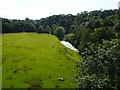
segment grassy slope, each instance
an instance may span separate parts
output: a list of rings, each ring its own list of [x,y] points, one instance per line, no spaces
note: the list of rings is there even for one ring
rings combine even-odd
[[[3,88],[11,88],[9,87],[18,88],[27,88],[31,86],[29,85],[34,85],[32,86],[39,84],[44,88],[54,88],[57,86],[59,86],[61,88],[73,88],[77,87],[77,85],[73,83],[72,84],[70,79],[74,76],[75,72],[76,71],[72,72],[72,70],[74,70],[75,65],[75,61],[78,60],[80,61],[80,57],[78,54],[78,53],[63,46],[56,37],[48,34],[44,34],[28,33],[16,33],[14,34],[4,34],[2,38],[2,43],[3,47],[1,48],[3,49],[2,54],[3,58],[2,56],[3,63],[2,70],[3,79],[2,84]],[[64,81],[59,81],[59,77],[64,78]]]

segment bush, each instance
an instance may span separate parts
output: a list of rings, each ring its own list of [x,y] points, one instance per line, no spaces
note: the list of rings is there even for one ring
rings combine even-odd
[[[103,40],[103,44],[89,44],[89,47],[84,50],[86,51],[82,53],[83,62],[81,63],[76,64],[77,73],[79,73],[74,77],[74,81],[78,83],[80,88],[116,88],[120,88],[120,41],[117,39],[113,39],[110,41],[106,40]]]
[[[71,43],[74,36],[74,34],[68,34],[66,35],[65,36],[65,41],[67,41]]]
[[[57,36],[59,40],[63,40],[65,33],[65,31],[63,27],[58,27],[56,30],[56,36]]]
[[[39,28],[35,31],[38,33],[43,33],[44,31],[44,30],[43,26],[39,26]]]

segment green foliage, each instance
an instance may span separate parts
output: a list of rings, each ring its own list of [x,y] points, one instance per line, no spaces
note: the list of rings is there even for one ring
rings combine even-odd
[[[120,7],[117,11],[117,17],[119,23],[120,21]]]
[[[83,52],[86,47],[87,47],[87,43],[91,41],[92,37],[91,30],[86,28],[82,28],[81,37],[81,41],[79,43],[78,49],[79,47],[78,51],[79,49],[79,53]]]
[[[56,35],[60,41],[61,40],[64,38],[65,31],[63,27],[58,27],[56,30]]]
[[[26,23],[30,23],[34,24],[35,23],[32,19],[26,18],[25,21]]]
[[[101,22],[103,27],[113,27],[114,25],[114,21],[113,23],[112,19],[103,19],[102,22]]]
[[[34,20],[27,18],[24,20],[11,20],[5,19],[3,18],[2,28],[2,32],[5,33],[29,32],[45,33],[55,35],[57,36],[59,40],[63,40],[65,37],[65,40],[70,42],[73,46],[79,49],[79,54],[82,54],[83,58],[83,63],[78,64],[76,68],[77,68],[78,74],[76,77],[80,87],[97,88],[103,87],[118,88],[120,84],[119,82],[120,80],[119,75],[120,75],[119,71],[120,67],[119,56],[119,47],[120,49],[119,44],[120,44],[118,40],[107,41],[116,38],[120,39],[120,9],[116,10],[117,9],[113,10],[97,10],[89,12],[85,11],[77,14],[78,15],[70,15],[72,14],[65,15],[63,14],[50,16],[46,18],[43,18],[39,20]],[[59,77],[67,76],[71,77],[70,72],[65,68],[67,63],[70,69],[72,69],[73,65],[71,62],[73,60],[76,58],[70,51],[65,48],[60,48],[63,46],[59,46],[58,41],[54,42],[55,40],[50,37],[38,34],[35,36],[30,34],[31,35],[26,35],[18,36],[17,38],[17,35],[13,36],[10,34],[9,38],[7,38],[3,36],[3,40],[7,41],[3,43],[3,56],[4,54],[3,61],[3,68],[4,66],[3,72],[4,76],[3,79],[4,80],[3,85],[5,87],[14,87],[12,86],[18,87],[29,87],[26,85],[31,84],[28,86],[33,87],[64,87],[66,86],[63,85],[68,85],[65,87],[73,86],[68,84],[69,80],[68,79],[66,83],[66,77],[64,83],[66,84],[61,84],[60,82],[56,81]],[[41,86],[41,82],[37,81],[35,81],[25,84],[21,83],[25,81],[25,77],[31,77],[29,76],[39,77],[40,74],[45,85]],[[51,79],[51,75],[48,74],[52,71],[52,77],[55,76],[52,80],[48,80]],[[60,64],[60,68],[59,69],[60,73],[58,73],[58,66],[59,62]],[[70,62],[64,62],[67,58]],[[35,75],[33,74],[37,72],[39,72],[39,74]],[[15,80],[16,77],[20,77],[20,79]],[[27,65],[25,66],[23,65],[26,61]],[[62,72],[67,72],[67,74],[61,73]],[[27,74],[26,76],[26,72],[30,74],[30,76]],[[105,39],[106,41],[102,41],[102,39]],[[16,84],[17,81],[21,81],[18,83]],[[13,80],[14,83],[10,83]],[[72,60],[69,59],[71,56]],[[29,62],[30,59],[32,63]],[[44,76],[46,75],[46,72],[48,76]],[[36,36],[40,35],[41,37]],[[8,73],[8,76],[5,74]],[[31,71],[35,69],[35,71]],[[50,83],[50,81],[54,81],[52,82]],[[5,36],[7,36],[6,33]],[[14,36],[14,39],[12,38]],[[43,66],[46,65],[46,67]],[[48,69],[49,67],[50,71]],[[9,81],[10,84],[8,84]],[[49,81],[50,84],[48,84]],[[42,38],[43,40],[40,39]],[[28,43],[23,43],[26,42]],[[16,64],[19,63],[21,64]],[[48,63],[50,64],[45,64]],[[37,65],[37,70],[36,68]],[[20,86],[19,85],[20,82]]]
[[[116,23],[113,29],[115,32],[120,32],[120,22]]]
[[[82,34],[82,30],[80,30],[76,32],[71,42],[76,48],[77,48],[77,47],[80,43]]]
[[[83,28],[82,31],[81,41],[86,42],[87,42],[91,40],[91,30],[86,28]]]
[[[69,34],[65,35],[65,41],[71,42],[74,36],[74,34]]]
[[[60,39],[58,40],[63,40],[65,37],[65,40],[70,42],[73,46],[79,49],[79,53],[83,55],[83,63],[77,65],[78,71],[78,76],[76,76],[76,77],[79,82],[80,79],[80,83],[81,87],[87,87],[91,88],[95,87],[105,87],[118,88],[119,76],[117,71],[116,71],[119,63],[118,60],[119,59],[117,56],[119,52],[119,48],[116,47],[118,41],[117,40],[107,41],[115,38],[120,38],[120,9],[116,10],[97,10],[89,12],[85,11],[77,14],[78,15],[72,15],[70,14],[66,15],[62,14],[58,15],[54,15],[46,18],[43,18],[39,20],[34,20],[27,18],[24,20],[13,20],[3,19],[2,27],[2,32],[5,33],[29,32],[45,33],[55,35]],[[21,55],[22,53],[24,58],[19,60],[26,60],[26,54],[31,55],[32,58],[31,58],[27,57],[27,60],[31,60],[33,61],[40,60],[40,62],[42,66],[38,65],[38,69],[36,69],[36,72],[40,70],[37,70],[40,68],[41,71],[38,76],[37,75],[38,78],[42,71],[42,76],[44,82],[45,79],[45,85],[47,85],[46,83],[51,81],[46,79],[46,77],[43,77],[45,73],[49,74],[49,71],[45,71],[50,67],[51,68],[48,64],[48,67],[46,64],[47,63],[45,62],[54,64],[56,61],[58,64],[58,59],[55,58],[59,56],[55,53],[62,54],[57,52],[59,52],[65,51],[64,52],[62,57],[64,58],[60,59],[61,55],[59,58],[61,61],[66,59],[70,61],[68,55],[70,54],[73,58],[72,54],[67,49],[63,48],[57,49],[60,47],[55,47],[57,42],[54,43],[56,44],[51,44],[52,41],[56,41],[51,38],[46,37],[46,39],[41,40],[44,36],[40,38],[35,36],[36,37],[31,38],[31,35],[26,35],[27,39],[24,39],[24,35],[19,37],[18,40],[15,38],[16,44],[13,40],[12,38],[11,40],[12,34],[7,42],[5,38],[6,43],[3,51],[7,50],[6,51],[6,52],[2,54],[6,56],[4,57],[3,58],[3,64],[7,62],[8,67],[3,71],[5,76],[8,69],[8,73],[13,73],[17,75],[14,77],[18,77],[25,74],[19,73],[22,69],[25,73],[33,72],[29,74],[33,75],[34,72],[30,71],[36,67],[34,64],[32,68],[29,65],[21,69],[22,66],[18,67],[15,63],[19,63],[19,61],[16,57],[13,61],[11,58],[12,57],[13,59],[16,54],[16,52],[20,52]],[[62,87],[60,83],[56,81],[54,80],[57,78],[54,78],[52,83],[47,86],[50,86],[54,84],[51,84],[55,81],[55,85],[51,87]],[[33,81],[33,83],[28,83],[33,87],[42,87],[38,85],[41,83],[39,82]],[[14,78],[12,76],[8,76],[3,78],[6,82],[6,78],[8,78],[7,83],[8,81]],[[57,67],[56,63],[55,65],[53,65],[51,72],[56,69],[53,67]],[[9,63],[12,60],[15,64],[15,65],[12,63],[13,66],[10,66]],[[12,88],[14,86],[18,86],[14,83],[15,85],[10,84]],[[52,50],[53,50],[55,54],[53,55],[51,55]],[[55,76],[58,70],[57,69],[54,73]],[[111,61],[117,62],[118,64],[115,64]],[[12,48],[9,52],[8,47]],[[12,69],[10,71],[12,72],[9,72],[9,68],[13,68]],[[102,42],[102,38],[103,39],[107,40]],[[48,68],[44,67],[43,65],[46,65],[47,67]],[[3,83],[4,87],[7,84]],[[24,83],[19,85],[24,86]],[[26,44],[23,42],[28,42],[28,44]],[[15,45],[10,45],[13,43],[15,43]],[[112,72],[116,74],[116,75],[110,73]],[[113,59],[117,58],[117,60],[116,61]],[[44,61],[46,60],[50,61],[50,62]],[[51,75],[47,76],[51,78]],[[10,87],[10,85],[7,85],[7,87]],[[63,64],[66,66],[67,63]],[[66,55],[67,56],[65,58],[64,55]],[[63,72],[65,68],[63,67]],[[110,68],[110,67],[114,67],[115,68]],[[35,52],[37,53],[35,56]],[[28,64],[30,63],[26,61]],[[38,64],[38,62],[34,63]],[[15,66],[16,68],[13,70]],[[66,83],[66,79],[65,77],[65,81]],[[25,81],[22,81],[19,83],[23,82]],[[24,43],[23,45],[20,44]],[[13,82],[16,81],[15,79]],[[114,53],[112,51],[113,49]],[[25,87],[27,87],[26,84]],[[43,87],[45,87],[44,84]],[[114,19],[117,18],[116,20]],[[30,39],[27,38],[29,37]],[[3,44],[5,43],[4,41]],[[20,45],[22,46],[17,46]],[[50,46],[52,47],[47,47]],[[25,51],[26,53],[23,52]],[[23,79],[24,80],[25,76]]]
[[[36,28],[34,25],[35,24],[30,23],[26,23],[28,24],[25,24],[25,32],[35,32]]]
[[[47,25],[44,31],[45,33],[50,34],[51,33],[51,29],[50,29],[49,25]]]
[[[92,37],[93,41],[93,42],[97,42],[102,43],[102,39],[109,40],[115,38],[115,36],[114,32],[112,32],[111,28],[108,28],[103,27],[99,28],[96,28],[95,31],[92,36],[93,38]]]
[[[113,28],[113,30],[116,34],[116,38],[120,38],[120,22],[117,22]]]
[[[6,33],[10,33],[11,31],[10,25],[7,23],[3,23],[2,26],[3,31],[1,32]]]
[[[92,30],[96,29],[94,28],[99,28],[103,25],[101,25],[101,20],[100,19],[96,19],[98,20],[94,20],[89,22],[88,23],[86,27]]]
[[[51,34],[54,35],[55,35],[55,32],[57,31],[55,31],[57,27],[56,24],[53,24],[51,27]]]
[[[74,35],[75,34],[77,30],[76,31],[76,26],[75,25],[71,25],[70,28],[70,33],[71,31]]]
[[[110,41],[106,40],[103,40],[103,44],[91,44],[91,42],[85,52],[82,53],[83,61],[83,63],[80,63],[76,64],[76,68],[78,73],[74,78],[74,81],[78,83],[80,88],[116,88],[114,89],[120,88],[120,41],[117,39],[113,39]]]
[[[16,22],[15,21],[12,28],[13,30],[13,32],[22,32],[24,30],[24,26],[22,26],[22,23]]]
[[[43,33],[44,31],[43,26],[39,26],[38,30],[37,28],[36,31],[38,33]]]

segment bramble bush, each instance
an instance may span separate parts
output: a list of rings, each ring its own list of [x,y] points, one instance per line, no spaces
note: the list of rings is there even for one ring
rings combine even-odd
[[[94,44],[89,43],[89,45],[82,54],[82,56],[83,62],[81,62],[77,63],[75,68],[77,69],[77,76],[76,74],[74,78],[74,82],[78,83],[80,89],[81,88],[116,88],[114,89],[120,88],[120,41],[117,39],[112,39],[111,41],[105,40],[103,40],[102,44]]]

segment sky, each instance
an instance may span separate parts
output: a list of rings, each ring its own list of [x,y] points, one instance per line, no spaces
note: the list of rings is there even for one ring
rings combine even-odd
[[[4,18],[13,19],[25,19],[27,17],[31,19],[38,19],[43,18],[54,15],[65,14],[65,15],[67,14],[71,14],[76,15],[78,13],[85,11],[90,11],[103,9],[104,10],[114,9],[118,9],[118,3],[120,0],[0,0],[0,17]]]

